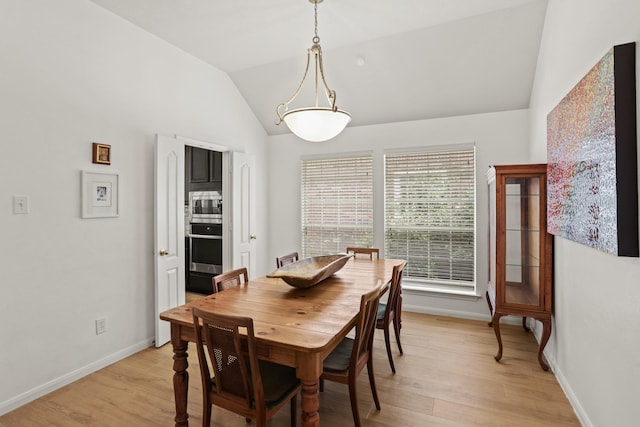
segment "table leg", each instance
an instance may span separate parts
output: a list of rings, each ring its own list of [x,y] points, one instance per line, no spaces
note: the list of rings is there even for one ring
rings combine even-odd
[[[316,377],[315,381],[302,380],[301,397],[301,407],[302,411],[301,418],[301,427],[320,427],[320,419],[318,411],[319,407],[319,388],[318,390],[319,382]]]
[[[173,381],[175,405],[176,409],[175,424],[176,427],[188,427],[188,420],[187,405],[188,391],[189,375],[187,371],[188,365],[188,341],[181,340],[180,335],[179,327],[172,323],[171,326],[171,341],[174,353],[173,360],[174,360],[173,367],[174,372]]]

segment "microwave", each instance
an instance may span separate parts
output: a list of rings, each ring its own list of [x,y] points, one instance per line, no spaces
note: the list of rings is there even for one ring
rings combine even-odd
[[[222,197],[220,192],[216,191],[194,191],[189,193],[189,219],[191,223],[222,223]]]

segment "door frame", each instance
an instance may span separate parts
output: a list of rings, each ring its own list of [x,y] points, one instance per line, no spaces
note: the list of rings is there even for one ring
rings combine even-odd
[[[185,147],[189,146],[201,148],[213,151],[221,152],[223,156],[222,174],[223,178],[222,186],[223,208],[223,253],[228,255],[223,260],[223,271],[232,270],[236,257],[232,252],[233,247],[231,226],[234,222],[232,205],[233,193],[232,195],[234,175],[233,177],[232,164],[233,158],[232,153],[236,152],[242,154],[243,150],[234,151],[231,147],[210,142],[203,141],[178,135],[166,136],[174,139],[184,154]],[[185,237],[185,227],[183,226],[178,229],[176,234],[178,239],[183,242]],[[185,183],[185,177],[183,172],[178,178],[177,185],[184,189]],[[185,254],[183,249],[179,262],[185,267]],[[158,319],[159,307],[156,294],[156,320]],[[158,277],[155,277],[155,288],[157,291],[158,285]],[[162,185],[155,176],[155,186]],[[156,335],[159,336],[159,327],[156,321]],[[255,203],[251,202],[250,206],[252,210],[255,210]],[[255,224],[255,212],[250,216]],[[251,171],[251,176],[255,179],[254,175],[256,171]],[[156,342],[156,346],[160,346],[165,343]],[[249,187],[255,191],[255,184]],[[184,278],[181,282],[183,288],[185,283]],[[183,296],[187,289],[182,289]],[[253,256],[256,251],[252,251]],[[184,271],[185,276],[188,271]],[[252,199],[256,196],[254,193]]]
[[[223,247],[222,245],[223,254],[230,254],[231,246],[229,226],[229,220],[231,213],[231,207],[229,203],[225,203],[225,199],[229,198],[231,187],[229,176],[229,160],[231,149],[227,146],[215,143],[203,141],[175,134],[175,138],[183,144],[183,148],[187,146],[195,147],[213,151],[221,152],[223,156],[222,159],[222,181],[223,219]],[[223,257],[223,272],[231,269],[230,257]],[[183,189],[185,184],[184,180],[185,178],[183,175],[182,182]],[[184,241],[184,228],[182,231]],[[185,157],[185,162],[188,160]]]

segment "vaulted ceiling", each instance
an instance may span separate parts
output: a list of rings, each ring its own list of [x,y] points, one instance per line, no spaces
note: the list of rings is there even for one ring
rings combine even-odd
[[[338,107],[352,113],[353,119],[349,126],[356,126],[528,108],[534,78],[547,0],[325,0],[318,5],[318,33],[323,52],[325,73],[328,85],[337,92]],[[301,81],[306,61],[306,53],[314,33],[314,6],[307,0],[90,0],[136,25],[227,73],[270,135],[289,132],[284,125],[275,126],[276,106],[290,97]],[[303,91],[292,107],[310,106],[314,82],[307,77]]]

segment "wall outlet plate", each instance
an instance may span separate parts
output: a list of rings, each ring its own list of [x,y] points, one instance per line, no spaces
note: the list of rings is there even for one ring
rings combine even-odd
[[[105,333],[107,330],[107,319],[103,317],[95,320],[96,334],[97,335]]]

